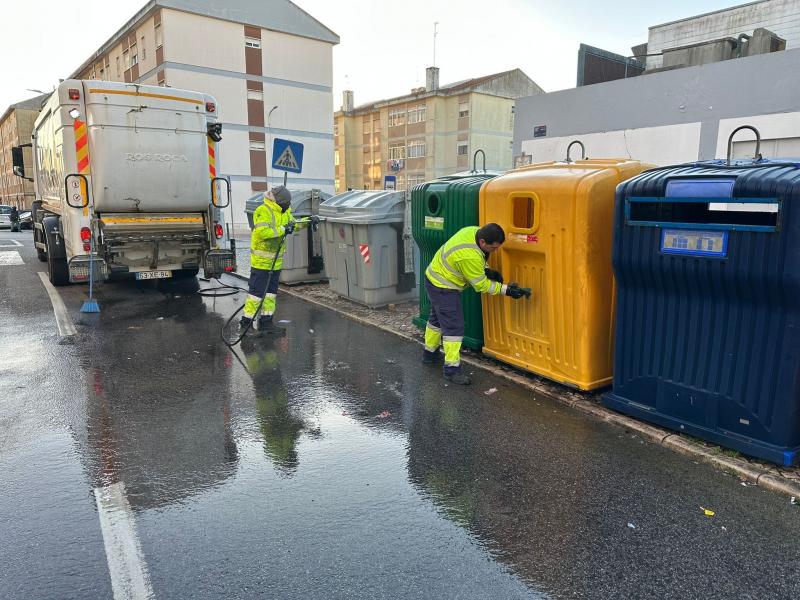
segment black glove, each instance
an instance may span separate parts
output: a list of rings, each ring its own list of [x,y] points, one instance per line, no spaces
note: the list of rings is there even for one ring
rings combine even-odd
[[[294,231],[296,225],[295,221],[289,221],[284,227],[284,231],[285,235],[291,235]]]
[[[501,273],[487,267],[485,270],[485,274],[488,279],[492,281],[498,282],[502,284],[504,282]]]
[[[531,290],[527,288],[520,288],[516,283],[512,283],[507,286],[506,295],[514,299],[520,299],[523,297],[531,297]]]
[[[309,220],[312,231],[316,232],[318,228],[320,221],[320,217],[316,215],[310,215]]]

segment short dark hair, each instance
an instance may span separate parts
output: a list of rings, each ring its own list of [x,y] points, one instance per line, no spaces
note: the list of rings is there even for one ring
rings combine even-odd
[[[505,233],[501,226],[495,223],[489,223],[479,229],[476,235],[476,240],[482,240],[488,244],[492,244],[497,243],[501,244],[505,242]]]

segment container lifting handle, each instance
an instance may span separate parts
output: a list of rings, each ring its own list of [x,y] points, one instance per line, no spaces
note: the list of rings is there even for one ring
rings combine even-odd
[[[754,161],[759,161],[763,158],[760,152],[760,147],[761,139],[760,132],[755,127],[748,125],[744,125],[735,129],[730,135],[728,140],[727,159],[727,165],[730,166],[732,157],[733,145],[733,138],[740,130],[750,130],[756,135],[756,149],[754,157]]]
[[[86,208],[89,204],[89,184],[88,179],[85,175],[76,173],[70,173],[65,176],[64,181],[66,203],[73,208]],[[69,180],[72,178],[77,178],[81,180],[73,182],[72,186],[74,191],[70,192]],[[81,190],[81,181],[85,186],[86,195],[83,194],[83,190]],[[74,203],[70,200],[80,200],[80,203]]]
[[[231,186],[230,182],[227,178],[223,177],[212,177],[211,180],[211,192],[212,204],[217,208],[225,208],[230,205],[231,201]],[[216,190],[215,186],[217,181],[221,181],[225,183],[226,187],[226,191],[227,201],[224,205],[218,204]]]
[[[568,145],[567,150],[567,155],[565,161],[567,163],[571,163],[573,162],[570,155],[572,147],[576,144],[580,146],[581,150],[581,160],[586,160],[586,156],[585,147],[583,143],[578,140],[574,140]]]
[[[477,173],[477,157],[479,153],[482,155],[483,172],[486,173],[486,157],[485,153],[482,149],[478,149],[474,154],[473,159],[473,166],[472,173]]]

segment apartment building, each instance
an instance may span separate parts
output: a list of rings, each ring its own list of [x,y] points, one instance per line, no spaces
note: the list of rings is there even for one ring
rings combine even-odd
[[[344,91],[342,109],[334,114],[335,151],[334,156],[336,190],[357,189],[383,189],[387,176],[395,176],[397,189],[405,189],[425,181],[471,168],[474,151],[480,149],[485,152],[487,169],[511,169],[515,98],[543,93],[542,89],[519,69],[439,86],[439,68],[429,67],[426,74],[426,86],[412,90],[410,94],[354,107],[353,91]]]
[[[45,94],[9,106],[0,118],[0,204],[15,206],[21,210],[30,208],[34,196],[33,183],[16,176],[13,172],[13,168],[11,152],[12,147],[30,143],[34,123],[42,105],[49,95]],[[24,152],[26,166],[32,164],[31,149],[25,147]]]
[[[223,128],[223,141],[219,144],[218,173],[231,179],[234,198],[227,217],[241,233],[246,229],[244,203],[253,193],[283,181],[283,173],[272,172],[271,142],[277,136],[305,144],[303,173],[289,175],[290,186],[313,187],[332,192],[334,187],[333,166],[330,158],[333,152],[332,87],[332,48],[340,42],[337,35],[289,0],[227,0],[223,3],[206,0],[151,0],[70,76],[77,78],[148,84],[202,91],[216,97]]]

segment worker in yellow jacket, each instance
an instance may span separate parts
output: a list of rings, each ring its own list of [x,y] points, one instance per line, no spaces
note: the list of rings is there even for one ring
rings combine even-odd
[[[438,362],[440,345],[444,348],[444,378],[454,383],[467,386],[471,381],[461,370],[460,353],[465,326],[461,302],[461,292],[469,285],[478,293],[497,295],[502,294],[516,300],[530,295],[530,290],[511,284],[505,285],[500,273],[487,267],[487,258],[505,242],[505,233],[499,225],[491,223],[481,227],[474,226],[462,228],[439,249],[427,269],[425,284],[431,307],[425,334],[425,347],[422,361],[429,364]]]
[[[253,217],[254,228],[251,235],[250,254],[250,271],[248,295],[246,299],[240,324],[240,332],[249,329],[261,304],[261,311],[258,323],[258,329],[260,333],[283,334],[284,329],[275,325],[272,320],[276,309],[277,291],[286,248],[283,238],[311,224],[316,224],[320,219],[314,215],[307,220],[296,222],[291,213],[291,193],[285,186],[276,186],[264,193],[264,203],[255,210]]]

